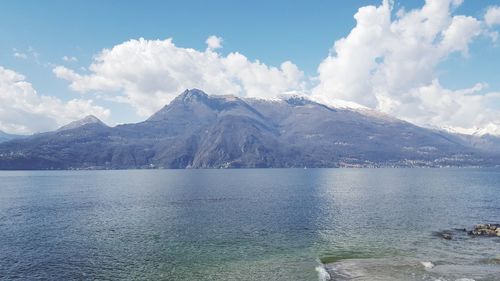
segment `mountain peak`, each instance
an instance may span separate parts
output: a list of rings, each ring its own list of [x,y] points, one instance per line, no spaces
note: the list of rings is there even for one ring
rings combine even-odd
[[[168,104],[148,118],[147,121],[158,121],[165,120],[168,116],[172,116],[178,113],[184,114],[187,112],[185,108],[190,108],[190,115],[194,114],[200,118],[205,118],[209,115],[217,114],[219,112],[232,110],[238,107],[243,108],[246,110],[252,110],[244,100],[233,95],[210,95],[201,90],[193,88],[185,90]]]
[[[293,106],[302,106],[313,103],[314,102],[307,97],[303,95],[298,95],[294,94],[292,95],[281,95],[279,98],[289,104]]]
[[[57,131],[61,131],[73,129],[81,127],[85,125],[92,124],[96,124],[104,126],[107,126],[102,121],[93,115],[87,115],[87,116],[79,120],[74,121],[58,129]]]
[[[102,123],[101,120],[96,117],[97,116],[91,115],[87,115],[87,116],[80,120],[81,121],[88,123],[86,124],[91,123]]]
[[[192,89],[187,89],[176,98],[177,100],[177,98],[185,101],[190,100],[202,98],[206,98],[209,96],[204,91],[194,88]]]

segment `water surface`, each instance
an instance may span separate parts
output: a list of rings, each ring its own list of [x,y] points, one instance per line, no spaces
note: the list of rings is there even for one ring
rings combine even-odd
[[[246,169],[242,170],[169,170],[0,172],[0,279],[13,280],[57,280],[88,279],[123,280],[316,280],[330,276],[336,280],[456,280],[462,278],[477,280],[500,280],[500,238],[471,238],[454,228],[471,228],[475,223],[500,223],[500,170],[485,169]],[[435,234],[444,230],[453,231],[454,239],[446,241]],[[425,268],[420,262],[433,262],[434,268]]]

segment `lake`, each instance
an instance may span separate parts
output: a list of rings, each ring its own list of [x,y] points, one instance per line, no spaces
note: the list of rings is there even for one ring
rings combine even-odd
[[[500,169],[245,169],[241,170],[131,170],[109,171],[0,171],[0,279],[11,280],[256,280],[408,280],[500,280],[500,238],[470,237],[460,229],[469,229],[478,223],[500,223]],[[438,235],[442,231],[450,231],[454,239],[446,240]],[[434,265],[425,267],[427,261]]]

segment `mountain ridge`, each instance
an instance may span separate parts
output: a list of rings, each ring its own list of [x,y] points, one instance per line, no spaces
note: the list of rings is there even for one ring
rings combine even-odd
[[[0,169],[115,169],[138,168],[236,168],[279,167],[432,167],[459,166],[495,166],[500,164],[500,157],[495,153],[489,153],[474,146],[472,141],[455,135],[419,127],[402,120],[360,109],[335,108],[304,97],[292,96],[271,101],[259,99],[209,95],[199,89],[191,89],[184,92],[143,122],[109,127],[96,118],[86,122],[77,122],[78,126],[64,126],[58,130],[0,144]]]
[[[6,133],[0,130],[0,143],[8,141],[15,139],[17,139],[26,137],[28,136],[23,135],[19,135]]]

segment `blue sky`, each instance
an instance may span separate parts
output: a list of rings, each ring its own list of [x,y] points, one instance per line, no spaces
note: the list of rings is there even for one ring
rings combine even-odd
[[[206,48],[205,40],[211,35],[220,36],[224,47],[216,51],[222,56],[235,52],[241,53],[251,61],[258,60],[269,66],[278,66],[285,61],[291,61],[308,77],[318,76],[318,66],[327,56],[335,41],[348,35],[356,24],[354,16],[360,7],[369,5],[380,6],[382,1],[228,1],[115,1],[107,0],[75,1],[51,0],[41,1],[7,0],[0,3],[0,66],[24,75],[26,79],[40,95],[54,96],[65,102],[77,98],[81,98],[82,94],[70,89],[68,81],[56,77],[52,69],[59,64],[79,72],[81,67],[87,68],[93,61],[94,56],[106,48],[110,48],[132,39],[144,38],[148,40],[172,38],[177,47],[192,48],[202,51]],[[459,52],[452,53],[435,68],[441,86],[451,90],[469,88],[478,83],[488,83],[488,92],[500,92],[500,80],[498,76],[500,68],[500,50],[497,43],[486,36],[479,36],[469,44],[467,57]],[[136,114],[133,106],[87,95],[83,98],[92,98],[95,104],[112,110],[108,122],[115,123],[143,120],[144,116]],[[470,16],[481,19],[490,6],[498,5],[498,1],[489,0],[479,1],[467,0],[462,4],[453,8],[451,13]],[[403,7],[407,10],[422,8],[425,1],[395,1],[393,9],[394,13]],[[63,61],[62,56],[74,57],[78,61]],[[14,53],[20,54],[28,58],[15,57]]]

